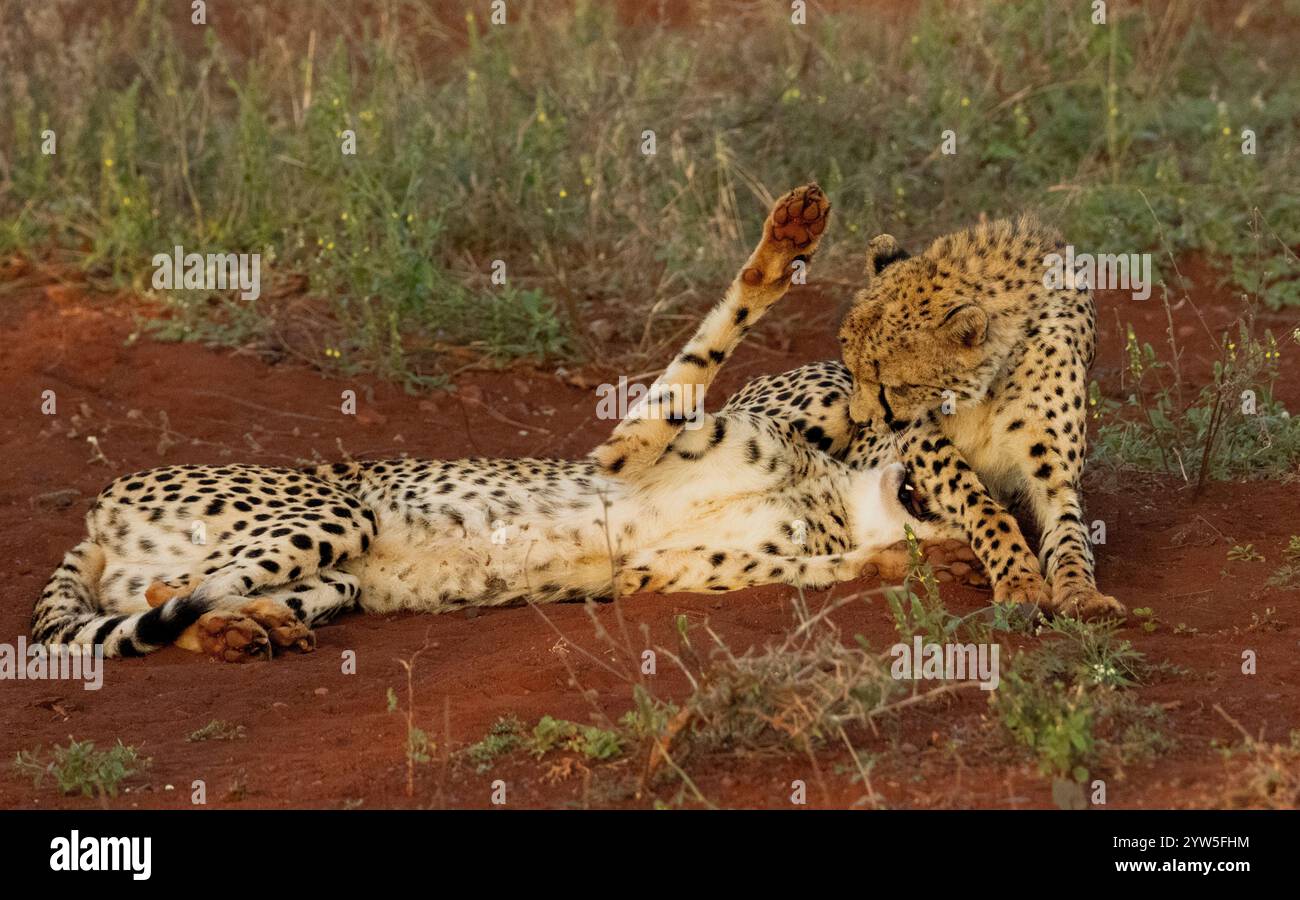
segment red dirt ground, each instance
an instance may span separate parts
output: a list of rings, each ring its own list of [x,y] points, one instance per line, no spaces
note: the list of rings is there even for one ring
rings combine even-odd
[[[607,786],[641,762],[602,764],[599,779],[551,770],[562,755],[506,758],[485,774],[441,762],[444,750],[477,742],[499,716],[513,713],[529,724],[545,714],[589,722],[591,707],[570,680],[568,665],[602,710],[615,718],[631,706],[629,685],[574,650],[575,644],[610,662],[582,605],[520,608],[441,616],[353,616],[319,630],[317,651],[244,666],[217,663],[173,648],[141,660],[108,661],[104,689],[94,693],[68,682],[0,681],[0,807],[91,806],[18,775],[7,766],[16,751],[78,738],[135,744],[154,762],[111,806],[188,807],[192,780],[205,780],[210,807],[488,806],[492,780],[506,780],[509,806],[649,806],[655,796],[621,796]],[[455,392],[412,397],[385,383],[325,376],[308,368],[266,364],[246,355],[137,338],[129,305],[67,285],[0,284],[4,391],[0,398],[0,554],[5,578],[0,600],[0,641],[14,644],[50,571],[83,533],[82,513],[101,487],[119,474],[164,463],[277,462],[341,456],[580,455],[606,432],[590,393],[536,369],[468,373]],[[1299,592],[1264,588],[1290,534],[1300,533],[1300,491],[1295,484],[1212,484],[1198,501],[1176,479],[1131,478],[1113,490],[1089,478],[1088,515],[1107,522],[1109,543],[1099,548],[1099,581],[1131,607],[1152,606],[1162,625],[1152,635],[1130,625],[1126,633],[1152,661],[1166,660],[1189,671],[1140,689],[1142,699],[1165,704],[1177,747],[1151,764],[1106,773],[1112,807],[1222,806],[1232,768],[1209,745],[1241,737],[1212,707],[1216,702],[1252,733],[1281,743],[1300,722]],[[883,752],[871,779],[884,804],[895,807],[1051,807],[1051,790],[1026,755],[963,740],[993,727],[981,691],[910,710],[898,728],[862,737],[861,747]],[[865,793],[844,771],[848,753],[828,749],[814,758],[775,754],[692,758],[688,770],[704,795],[723,807],[788,807],[791,779],[807,781],[810,806],[849,806]],[[633,635],[645,624],[656,643],[674,647],[674,617],[709,623],[736,650],[777,640],[792,620],[788,589],[774,587],[716,597],[641,595],[619,603]],[[787,299],[726,368],[716,399],[750,378],[835,354],[836,303],[805,293]],[[1101,297],[1102,351],[1093,375],[1115,394],[1122,347],[1113,309],[1157,347],[1163,342],[1164,312],[1156,298],[1142,304],[1111,295]],[[404,722],[384,702],[390,685],[404,698],[405,678],[398,661],[418,649],[427,636],[431,644],[415,668],[416,722],[440,745],[433,764],[420,766],[412,799],[405,795]],[[861,633],[878,648],[896,640],[885,604],[879,597],[836,614],[846,634]],[[1189,305],[1174,318],[1194,377],[1208,369],[1208,342]],[[1228,323],[1240,308],[1233,298],[1202,287],[1192,294],[1212,327]],[[187,742],[186,736],[215,718],[245,726],[242,740]],[[1284,353],[1283,400],[1300,410],[1300,352]],[[945,585],[948,607],[966,613],[988,604],[987,592]],[[681,697],[688,685],[666,662],[653,682],[659,696]],[[1250,541],[1270,563],[1226,562],[1229,548]],[[340,392],[351,387],[361,397],[358,416],[339,415]],[[57,392],[58,416],[41,415],[42,391]],[[1258,653],[1258,675],[1240,674],[1244,649]],[[356,651],[357,675],[341,674],[341,653]],[[1295,327],[1294,315],[1265,321],[1283,335]],[[612,628],[616,609],[602,605],[593,615]],[[109,463],[92,459],[91,435]],[[665,787],[655,795],[671,802],[677,788]]]

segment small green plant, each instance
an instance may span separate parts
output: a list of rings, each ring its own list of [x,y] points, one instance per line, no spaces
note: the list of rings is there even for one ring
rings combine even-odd
[[[605,761],[620,755],[629,741],[636,739],[635,733],[626,735],[614,730],[585,725],[547,715],[542,716],[530,731],[514,714],[500,718],[493,724],[484,738],[462,751],[463,755],[477,765],[479,773],[485,771],[500,757],[521,749],[539,758],[552,751],[576,752],[590,760]],[[638,729],[643,727],[640,714],[634,710],[626,714],[622,721]]]
[[[1240,322],[1236,336],[1226,331],[1221,337],[1211,383],[1204,385],[1188,404],[1180,400],[1185,390],[1178,370],[1158,358],[1150,343],[1140,343],[1131,324],[1127,328],[1127,399],[1122,402],[1103,398],[1095,381],[1089,391],[1094,418],[1100,420],[1091,460],[1100,467],[1171,473],[1200,488],[1208,480],[1280,478],[1292,474],[1300,454],[1300,416],[1292,416],[1273,393],[1280,374],[1280,348],[1272,332],[1266,330],[1261,338],[1255,337],[1246,321]],[[1247,545],[1233,549],[1249,560],[1254,549]]]
[[[189,742],[199,742],[211,740],[223,741],[241,739],[246,736],[245,726],[231,723],[227,721],[215,719],[189,734],[186,739]]]
[[[1056,618],[1048,624],[1041,643],[1030,654],[1023,654],[1017,659],[1024,671],[1037,681],[1044,682],[1056,679],[1093,686],[1128,687],[1143,681],[1151,671],[1143,654],[1135,649],[1130,641],[1120,636],[1119,623],[1112,621],[1090,622],[1068,618]]]
[[[408,797],[414,796],[415,765],[430,762],[436,746],[424,730],[416,726],[414,720],[414,696],[413,675],[417,658],[431,646],[427,634],[424,643],[407,659],[396,660],[403,667],[406,677],[406,707],[404,712],[406,737],[404,746],[406,765],[406,792]],[[398,710],[399,703],[397,695],[393,688],[389,687],[386,694],[386,707],[390,714]]]
[[[1287,589],[1300,586],[1300,535],[1292,535],[1289,540],[1287,547],[1282,551],[1283,564],[1271,574],[1267,582],[1268,586],[1276,588]]]
[[[1261,562],[1265,561],[1265,557],[1256,550],[1253,544],[1248,543],[1243,545],[1235,545],[1227,552],[1227,557],[1228,561]]]
[[[525,726],[514,714],[501,717],[492,725],[484,738],[463,751],[464,755],[478,766],[478,771],[483,772],[490,768],[496,759],[524,746]]]
[[[1141,629],[1147,633],[1154,633],[1159,628],[1159,621],[1151,607],[1136,607],[1131,613],[1139,620]]]
[[[922,635],[927,643],[945,643],[953,639],[964,620],[948,612],[941,599],[937,580],[922,556],[919,541],[909,525],[904,527],[909,556],[908,565],[903,584],[899,587],[886,589],[886,599],[900,638],[907,640],[918,634]]]
[[[1096,767],[1150,758],[1172,746],[1163,729],[1163,711],[1158,706],[1141,702],[1129,689],[1162,667],[1149,665],[1141,654],[1117,634],[1118,622],[1091,623],[1072,619],[1055,619],[1037,648],[1019,653],[991,700],[1004,732],[1011,741],[1030,750],[1037,759],[1040,772],[1053,779],[1053,795],[1059,805],[1073,807],[1084,803],[1081,786]]]
[[[552,717],[546,714],[539,721],[532,731],[531,739],[527,743],[527,749],[539,758],[552,750],[564,750],[576,752],[592,760],[606,760],[619,755],[623,747],[623,740],[616,732]]]
[[[119,740],[115,746],[107,750],[97,750],[93,741],[76,741],[69,735],[69,745],[65,747],[56,745],[51,748],[48,759],[40,749],[18,752],[14,762],[15,769],[32,776],[38,788],[47,775],[54,779],[60,791],[65,794],[78,792],[87,797],[97,796],[105,803],[107,797],[116,797],[121,782],[147,769],[151,763],[150,759],[141,756],[137,748],[125,745]]]
[[[1094,758],[1096,739],[1094,733],[1096,713],[1087,690],[1083,685],[1068,685],[1059,680],[1039,681],[1014,670],[1004,678],[995,698],[1002,724],[1015,740],[1031,750],[1037,758],[1042,774],[1084,782],[1088,777],[1087,764]]]

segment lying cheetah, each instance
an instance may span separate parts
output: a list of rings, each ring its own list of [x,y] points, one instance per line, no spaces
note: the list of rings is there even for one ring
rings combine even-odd
[[[1088,616],[1124,615],[1124,606],[1096,589],[1091,548],[1082,516],[1080,481],[1086,450],[1086,374],[1095,350],[1095,309],[1089,290],[1044,287],[1045,257],[1063,247],[1059,237],[1027,218],[1016,222],[1001,221],[939,238],[919,257],[911,257],[889,236],[876,237],[868,247],[867,281],[843,322],[840,336],[845,362],[825,361],[749,382],[725,407],[723,413],[746,411],[788,423],[812,445],[853,467],[871,469],[893,461],[905,461],[914,479],[919,501],[943,519],[941,533],[967,541],[993,581],[996,601],[1033,604],[1055,612]],[[1016,520],[995,497],[1026,500],[1042,535],[1037,559]]]
[[[924,538],[936,527],[906,504],[911,495],[902,464],[873,469],[849,466],[811,447],[792,423],[738,409],[712,415],[685,407],[686,398],[698,401],[744,335],[787,290],[796,265],[813,255],[828,220],[830,204],[814,184],[783,196],[768,216],[759,245],[720,301],[634,411],[585,461],[529,459],[391,460],[344,463],[305,470],[249,465],[173,466],[122,477],[102,492],[87,515],[89,536],[67,555],[37,603],[31,630],[39,642],[102,644],[107,656],[135,656],[174,642],[231,661],[270,653],[273,647],[311,649],[314,628],[346,609],[444,611],[464,606],[569,600],[643,591],[723,592],[770,582],[820,587],[857,576],[872,553],[898,540],[907,525]],[[206,531],[207,544],[192,541],[196,522]]]

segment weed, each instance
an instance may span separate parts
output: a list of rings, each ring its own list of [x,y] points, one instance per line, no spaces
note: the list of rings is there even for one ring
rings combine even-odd
[[[1129,641],[1119,638],[1115,622],[1091,623],[1065,618],[1053,620],[1040,645],[1018,655],[991,702],[1010,741],[1031,750],[1042,773],[1054,779],[1053,794],[1061,805],[1075,805],[1082,795],[1077,785],[1087,782],[1093,769],[1149,759],[1173,746],[1165,732],[1162,708],[1142,702],[1126,689],[1142,682],[1162,667],[1149,665]]]
[[[189,742],[200,742],[210,740],[217,740],[221,741],[243,739],[246,735],[245,727],[222,720],[215,719],[189,734],[185,739]]]
[[[1246,731],[1241,724],[1216,703],[1213,708],[1242,735],[1242,743],[1238,745],[1223,745],[1216,741],[1211,743],[1212,748],[1217,749],[1229,769],[1229,778],[1225,793],[1230,808],[1275,809],[1294,809],[1300,806],[1300,730],[1291,730],[1287,744],[1268,743]]]
[[[119,740],[115,746],[107,750],[96,750],[93,741],[76,741],[70,737],[68,747],[56,745],[51,748],[48,762],[40,749],[18,752],[14,762],[15,769],[33,777],[35,785],[39,787],[46,776],[53,777],[60,791],[65,794],[78,792],[87,797],[97,796],[103,804],[107,797],[116,797],[121,782],[147,769],[152,761],[140,755],[137,748],[125,745]]]
[[[344,9],[316,18],[310,46],[226,41],[216,29],[200,47],[178,39],[168,3],[142,0],[120,17],[93,20],[69,14],[77,0],[50,0],[6,15],[0,50],[0,253],[66,249],[95,282],[148,291],[152,256],[181,243],[188,252],[261,252],[267,292],[253,304],[208,291],[167,293],[158,319],[172,338],[255,345],[347,371],[374,371],[416,386],[442,382],[457,363],[447,347],[467,344],[484,357],[592,355],[597,348],[588,321],[600,313],[635,360],[661,355],[662,322],[736,265],[773,191],[815,175],[835,200],[843,242],[825,246],[818,269],[826,278],[856,274],[861,241],[880,230],[920,239],[970,223],[982,212],[1008,214],[1035,208],[1094,253],[1201,249],[1230,260],[1226,277],[1274,307],[1300,301],[1288,240],[1300,223],[1296,79],[1277,76],[1292,69],[1288,8],[1274,11],[1277,27],[1219,28],[1208,2],[1126,8],[1108,28],[1096,28],[1066,0],[927,5],[899,20],[825,11],[814,33],[794,35],[779,7],[716,1],[693,5],[693,22],[662,29],[628,24],[608,4],[582,3],[563,13],[537,1],[511,4],[512,28],[448,27],[435,8],[415,0],[387,0],[372,29]],[[271,7],[231,9],[231,27],[253,33],[281,32]],[[935,121],[959,135],[960,153],[937,157]],[[1268,152],[1243,154],[1241,131],[1248,124]],[[41,152],[46,128],[58,134],[57,155]],[[715,35],[726,25],[730,52],[717,54]],[[647,127],[655,131],[655,154],[642,153]],[[1202,61],[1216,60],[1211,84]]]
[[[405,740],[404,745],[404,752],[406,763],[406,795],[411,798],[414,794],[415,765],[431,762],[436,745],[424,730],[416,726],[414,720],[414,695],[413,674],[418,657],[431,646],[427,634],[424,643],[407,659],[396,660],[402,666],[406,676]],[[399,703],[397,693],[389,686],[386,695],[387,712],[392,713],[398,710]]]
[[[1265,557],[1256,550],[1253,544],[1248,543],[1243,545],[1235,545],[1227,552],[1227,559],[1231,561],[1260,562],[1265,561]]]
[[[579,724],[547,715],[542,717],[532,731],[531,739],[527,743],[527,750],[539,758],[552,750],[562,750],[576,752],[592,760],[603,761],[619,755],[623,748],[623,739],[615,731]]]
[[[1184,386],[1169,364],[1159,359],[1149,343],[1139,343],[1131,324],[1127,329],[1127,399],[1122,402],[1102,398],[1094,381],[1089,397],[1099,421],[1091,459],[1094,464],[1108,468],[1160,472],[1175,475],[1200,487],[1207,480],[1258,479],[1291,476],[1300,457],[1300,417],[1293,417],[1273,395],[1279,372],[1280,348],[1273,334],[1266,330],[1262,339],[1253,337],[1247,323],[1241,322],[1237,334],[1223,333],[1211,384],[1204,386],[1188,405],[1177,402]]]
[[[1289,540],[1287,547],[1282,551],[1283,564],[1272,573],[1267,581],[1268,586],[1281,589],[1286,589],[1300,586],[1300,535],[1292,535]]]
[[[476,764],[480,772],[487,771],[496,759],[524,746],[525,730],[523,723],[514,715],[499,718],[492,726],[484,738],[463,751],[465,757]]]

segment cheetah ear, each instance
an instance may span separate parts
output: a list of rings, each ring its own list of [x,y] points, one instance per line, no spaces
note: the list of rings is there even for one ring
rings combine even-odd
[[[886,234],[882,234],[871,239],[868,244],[865,257],[865,270],[869,280],[878,275],[888,266],[896,262],[910,258],[910,254],[905,251],[893,236]]]
[[[988,318],[984,310],[975,304],[965,304],[948,311],[940,326],[940,331],[956,344],[969,348],[977,347],[983,343],[987,334]]]

